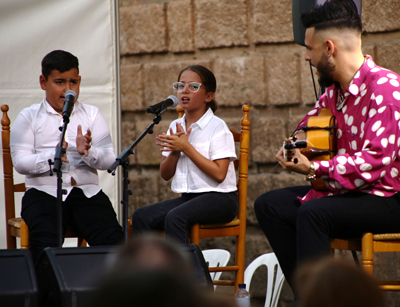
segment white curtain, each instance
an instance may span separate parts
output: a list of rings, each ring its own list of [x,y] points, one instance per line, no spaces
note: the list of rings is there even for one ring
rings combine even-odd
[[[11,127],[17,115],[23,108],[35,103],[39,103],[43,99],[44,94],[39,85],[39,77],[41,73],[41,60],[49,52],[56,49],[66,50],[78,57],[80,64],[80,74],[82,78],[79,100],[84,103],[98,106],[110,126],[117,156],[119,152],[119,72],[117,23],[118,1],[114,0],[0,0],[0,105],[8,104],[10,108],[9,115],[11,122]],[[119,208],[118,194],[119,188],[118,176],[113,177],[106,172],[100,172],[100,184],[113,203],[118,214]],[[0,179],[0,248],[6,248],[5,237],[5,230],[4,187]],[[15,172],[15,181],[20,182],[25,179]],[[16,214],[20,215],[20,197],[17,202]],[[0,162],[1,178],[3,178],[2,161]]]

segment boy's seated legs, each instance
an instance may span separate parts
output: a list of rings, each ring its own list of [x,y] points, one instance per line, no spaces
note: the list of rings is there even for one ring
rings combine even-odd
[[[74,225],[77,230],[87,241],[91,246],[100,245],[113,245],[122,241],[123,237],[122,229],[117,220],[115,212],[107,196],[101,191],[96,195],[91,198],[87,198],[83,193],[81,189],[74,188],[63,204],[63,238],[64,236],[67,224]],[[29,229],[29,243],[33,258],[36,264],[44,248],[49,247],[56,247],[58,243],[57,222],[57,199],[47,193],[33,189],[29,189],[25,194],[22,201],[22,216],[27,224]]]

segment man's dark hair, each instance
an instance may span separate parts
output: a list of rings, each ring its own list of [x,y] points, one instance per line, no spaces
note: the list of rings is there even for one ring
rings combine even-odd
[[[315,30],[334,29],[352,29],[362,33],[362,24],[361,19],[357,11],[357,7],[352,0],[328,0],[322,5],[318,5],[311,10],[302,14],[301,16],[301,20],[305,28],[315,27]]]
[[[70,53],[66,51],[60,50],[54,50],[46,55],[43,59],[41,64],[42,66],[42,75],[45,77],[46,81],[53,70],[57,70],[62,73],[70,70],[75,68],[79,71],[79,62],[77,57]]]

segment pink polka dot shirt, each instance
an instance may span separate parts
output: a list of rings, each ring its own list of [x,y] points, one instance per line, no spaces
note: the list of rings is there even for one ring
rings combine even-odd
[[[352,81],[344,94],[345,100],[342,108],[337,111],[337,104],[339,92],[339,86],[333,85],[327,88],[325,92],[316,103],[314,107],[297,126],[306,126],[308,117],[317,115],[321,108],[329,107],[337,122],[337,155],[329,161],[314,161],[316,172],[316,177],[324,179],[328,191],[317,191],[313,189],[300,200],[302,203],[311,199],[343,193],[350,191],[359,191],[382,197],[389,197],[400,191],[400,179],[399,175],[400,165],[400,89],[399,85],[400,77],[395,73],[376,65],[370,56],[365,56],[366,60],[354,77]]]

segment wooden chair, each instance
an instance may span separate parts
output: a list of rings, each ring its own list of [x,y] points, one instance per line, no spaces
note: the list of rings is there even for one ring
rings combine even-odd
[[[240,148],[239,159],[235,165],[239,167],[238,193],[239,197],[239,210],[238,215],[235,219],[228,223],[218,224],[196,224],[192,226],[190,237],[190,242],[199,245],[200,239],[205,238],[225,237],[236,236],[236,242],[235,265],[222,267],[210,267],[209,272],[220,272],[231,271],[235,272],[235,280],[213,280],[214,285],[235,285],[235,293],[238,289],[238,285],[244,281],[245,261],[245,246],[246,224],[247,196],[248,168],[249,143],[250,139],[250,130],[249,132],[250,120],[247,113],[251,110],[249,105],[242,105],[243,115],[241,122],[241,129],[240,133],[232,130],[235,142],[240,142]]]
[[[29,249],[29,233],[28,226],[21,217],[15,217],[15,193],[20,192],[25,192],[26,190],[25,183],[14,184],[13,167],[10,149],[10,124],[11,122],[7,114],[9,109],[8,105],[2,105],[0,110],[4,113],[1,120],[2,130],[3,167],[4,179],[5,211],[7,224],[6,226],[7,248],[12,249],[17,248],[16,239],[18,236],[21,240],[21,249]],[[78,246],[87,246],[86,241],[78,236],[75,230],[68,226],[66,234],[66,237],[78,237]]]
[[[400,233],[388,233],[382,234],[364,233],[361,238],[345,240],[347,239],[332,239],[331,244],[332,252],[336,249],[340,250],[361,251],[362,257],[362,266],[364,270],[372,276],[374,275],[373,259],[374,253],[383,252],[400,252]],[[400,281],[390,280],[379,280],[378,282],[382,290],[393,291],[400,291]]]

